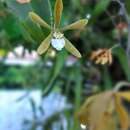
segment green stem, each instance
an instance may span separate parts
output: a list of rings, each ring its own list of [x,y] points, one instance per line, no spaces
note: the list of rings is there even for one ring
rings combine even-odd
[[[49,9],[50,15],[51,27],[53,27],[53,16],[51,4],[50,0],[48,0]]]
[[[117,44],[113,46],[109,49],[112,50],[120,46],[120,44]]]

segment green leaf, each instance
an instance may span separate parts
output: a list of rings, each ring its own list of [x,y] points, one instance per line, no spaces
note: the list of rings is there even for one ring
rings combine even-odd
[[[93,17],[97,17],[99,15],[104,11],[105,11],[111,1],[109,0],[99,0],[99,1],[96,6],[93,13]]]
[[[103,79],[104,85],[105,90],[109,90],[112,89],[112,83],[111,76],[107,67],[105,65],[103,72],[104,70],[102,77],[103,75]]]
[[[24,27],[22,22],[20,20],[19,23],[20,21],[19,25],[20,23],[20,27],[21,33],[22,35],[25,40],[25,41],[29,42],[34,43],[34,38],[33,40],[30,34]]]
[[[40,29],[42,28],[40,28],[31,22],[29,21],[25,21],[23,22],[22,20],[21,24],[22,22],[22,25],[25,29],[30,35],[33,39],[34,41],[39,43],[43,41],[42,40],[46,37],[45,36],[42,30]]]
[[[130,0],[125,0],[125,5],[128,13],[130,16]]]
[[[21,36],[21,32],[20,27],[16,18],[10,15],[7,15],[9,16],[5,19],[3,19],[3,26],[5,30],[9,36],[10,39],[16,39],[20,37]]]
[[[44,35],[48,34],[48,31],[46,30],[44,30],[44,34],[42,30],[42,29],[31,22],[29,20],[28,16],[29,12],[34,11],[43,18],[44,16],[44,18],[47,22],[49,21],[48,18],[50,15],[48,3],[46,0],[31,0],[31,2],[26,4],[20,4],[14,0],[7,0],[5,1],[8,7],[9,7],[10,13],[11,11],[13,15],[17,16],[20,21],[22,24],[22,25],[28,33],[28,35],[29,33],[28,38],[29,36],[30,35],[34,41],[39,43],[40,42],[46,37]],[[16,26],[15,28],[17,29]],[[24,36],[25,38],[25,35]]]
[[[49,70],[53,73],[50,74],[50,78],[49,79],[45,85],[45,89],[43,89],[43,94],[41,95],[45,96],[55,87],[54,83],[59,74],[61,73],[64,66],[65,60],[67,55],[65,51],[63,51],[58,54],[57,55],[56,59],[54,63],[54,65],[52,69],[53,70]]]
[[[125,50],[122,48],[117,48],[119,49],[115,49],[113,53],[118,59],[121,65],[122,69],[123,69],[125,74],[128,81],[130,81],[130,70],[128,65],[128,61]]]
[[[26,4],[20,4],[15,0],[6,0],[6,3],[9,8],[13,14],[17,16],[21,19],[24,20],[28,17],[28,14],[31,10],[32,12],[32,9],[30,3]]]
[[[6,0],[6,3],[9,8],[10,8],[12,13],[17,16],[22,20],[23,20],[27,19],[28,15],[29,12],[34,11],[44,19],[45,19],[45,21],[49,22],[50,19],[49,18],[50,16],[49,5],[47,0],[31,0],[31,2],[26,4],[20,4],[15,0]]]
[[[37,13],[40,17],[41,15],[41,18],[45,20],[48,24],[52,24],[51,23],[50,19],[51,15],[50,9],[49,5],[48,0],[31,0],[31,4],[33,11]]]

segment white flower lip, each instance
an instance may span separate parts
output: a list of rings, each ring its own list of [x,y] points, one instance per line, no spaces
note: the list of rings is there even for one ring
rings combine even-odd
[[[53,39],[52,37],[51,43],[52,47],[56,49],[57,51],[61,51],[64,47],[65,45],[65,41],[63,36],[65,35],[59,32],[54,32],[53,35]]]
[[[51,43],[52,47],[56,49],[57,51],[61,51],[64,47],[65,46],[65,42],[64,38],[58,39],[54,39],[54,37],[51,41]]]
[[[86,125],[82,124],[80,124],[80,125],[82,129],[86,129]]]

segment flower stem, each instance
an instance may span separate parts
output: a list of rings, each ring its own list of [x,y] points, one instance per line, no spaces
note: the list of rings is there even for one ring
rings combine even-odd
[[[116,85],[113,90],[114,92],[118,92],[123,86],[125,86],[129,87],[130,85],[130,83],[125,81],[122,81],[117,84]]]
[[[51,4],[50,0],[48,0],[49,9],[50,15],[51,27],[53,26],[53,16]]]
[[[112,50],[120,46],[120,44],[117,44],[113,46],[109,49]]]

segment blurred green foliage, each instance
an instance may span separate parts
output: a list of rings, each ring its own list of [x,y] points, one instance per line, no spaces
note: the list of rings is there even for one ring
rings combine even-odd
[[[22,66],[17,66],[1,65],[0,80],[0,84],[1,88],[14,89],[26,89],[24,88],[31,89],[38,88],[42,87],[44,82],[43,79],[41,66],[37,65],[27,66],[20,67]],[[35,74],[38,73],[37,75]],[[39,74],[38,72],[39,70]],[[38,69],[35,69],[36,68]],[[4,70],[6,71],[3,71]]]

